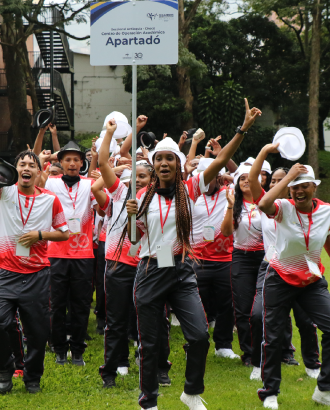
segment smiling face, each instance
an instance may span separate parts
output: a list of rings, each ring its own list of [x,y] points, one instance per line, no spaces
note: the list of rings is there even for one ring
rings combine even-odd
[[[161,188],[165,188],[170,186],[175,183],[177,162],[179,160],[173,152],[169,151],[158,151],[154,156],[154,168],[157,175],[159,179]]]
[[[147,186],[150,181],[151,174],[148,170],[148,168],[142,165],[140,165],[136,167],[136,191],[137,191]]]
[[[73,152],[69,152],[65,153],[61,161],[60,162],[62,166],[64,175],[73,176],[78,176],[79,174],[80,168],[83,166],[83,162],[79,153]]]
[[[312,182],[305,182],[307,183],[303,183],[295,185],[291,187],[290,188],[290,193],[293,200],[297,209],[303,212],[310,212],[312,209],[312,199],[314,198],[316,190],[316,185]]]
[[[24,190],[34,187],[35,180],[41,171],[38,167],[38,165],[33,159],[27,155],[22,159],[18,160],[16,168],[18,172],[18,187],[21,191],[21,187]]]
[[[273,173],[269,187],[271,189],[275,186],[287,175],[285,171],[283,169],[279,169]],[[279,199],[288,198],[289,196],[289,190],[286,186],[278,196],[277,198]]]
[[[239,185],[241,190],[244,196],[245,195],[251,195],[251,193],[248,180],[248,174],[246,173],[247,174],[242,174],[239,179]]]

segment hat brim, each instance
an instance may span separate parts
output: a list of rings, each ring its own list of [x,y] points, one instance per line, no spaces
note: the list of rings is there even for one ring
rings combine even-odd
[[[186,162],[186,157],[182,152],[178,152],[170,151],[173,152],[180,160],[181,166],[184,166]],[[162,152],[161,150],[159,151],[155,151],[149,152],[148,157],[149,160],[151,164],[153,164],[153,160],[155,153]],[[168,151],[169,150],[165,150],[163,151]]]
[[[314,185],[319,186],[321,184],[321,180],[312,180],[302,179],[298,181],[293,181],[288,184],[288,187],[290,187],[305,183],[311,183],[309,182],[316,184]]]
[[[1,175],[0,182],[0,187],[9,186],[14,185],[18,180],[18,173],[15,167],[7,162],[3,160],[0,157],[0,177]],[[7,174],[7,172],[3,172],[3,175],[1,172],[1,168],[5,168],[5,170],[10,172],[11,176],[9,180],[5,174]]]
[[[75,152],[80,154],[82,160],[84,161],[85,159],[85,153],[81,151],[74,148],[67,148],[69,149],[61,150],[57,153],[57,157],[59,161],[61,161],[66,153],[70,153]]]

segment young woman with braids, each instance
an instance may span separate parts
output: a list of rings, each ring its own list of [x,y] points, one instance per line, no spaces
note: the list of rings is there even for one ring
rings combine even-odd
[[[186,381],[181,400],[192,410],[206,409],[199,396],[204,390],[204,372],[209,343],[208,325],[198,291],[196,277],[192,268],[192,263],[188,256],[194,257],[190,241],[190,235],[192,231],[192,210],[196,201],[200,195],[208,190],[208,185],[226,164],[235,152],[243,139],[243,135],[251,126],[261,112],[256,108],[250,109],[246,100],[246,114],[243,126],[237,130],[235,137],[224,147],[216,158],[205,171],[186,181],[182,181],[181,166],[185,164],[186,157],[180,152],[177,144],[170,138],[163,139],[149,155],[149,159],[154,165],[155,175],[144,192],[140,191],[137,200],[127,200],[128,224],[128,234],[131,239],[131,216],[135,214],[137,221],[136,243],[141,240],[140,262],[138,266],[134,289],[134,299],[138,320],[140,360],[140,383],[141,393],[139,399],[140,406],[145,409],[157,409],[158,385],[157,380],[157,352],[159,341],[159,326],[165,301],[169,302],[180,322],[185,337],[190,346],[187,352]]]
[[[256,292],[251,313],[250,323],[252,339],[252,363],[254,367],[250,377],[251,380],[261,380],[261,370],[260,366],[261,358],[262,328],[262,291],[264,280],[275,245],[276,239],[276,223],[273,219],[269,219],[266,214],[261,213],[261,222],[264,244],[265,256],[260,266],[258,275]],[[314,378],[318,377],[320,365],[319,358],[319,351],[316,327],[297,302],[292,305],[296,323],[299,330],[301,338],[301,351],[306,370],[307,375]],[[249,185],[254,201],[257,205],[266,192],[262,187],[258,179],[263,164],[270,153],[277,153],[278,144],[267,144],[260,152],[253,165],[249,174]],[[294,348],[291,343],[292,337],[292,325],[290,316],[288,316],[288,322],[284,334],[282,346],[282,362],[289,364],[298,364],[293,357]],[[289,170],[286,168],[277,168],[272,172],[269,187],[269,189],[273,189],[287,174]],[[289,199],[289,189],[285,186],[276,199]]]

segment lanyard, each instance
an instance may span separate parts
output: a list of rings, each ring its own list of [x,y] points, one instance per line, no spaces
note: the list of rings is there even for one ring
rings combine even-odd
[[[163,228],[165,224],[171,207],[172,201],[173,200],[170,200],[167,211],[164,221],[163,223],[162,213],[161,200],[159,194],[158,196],[159,202],[160,216],[160,220],[162,232],[163,235]]]
[[[203,194],[207,210],[208,215],[210,218],[210,216],[213,212],[217,203],[220,191],[219,190],[216,198],[215,203],[210,213],[209,210],[205,194]]]
[[[248,212],[249,226],[248,230],[250,230],[252,221],[251,222],[252,217],[252,213],[255,209],[256,208],[251,209],[250,212],[248,210],[245,204],[245,200],[244,202],[244,206],[247,212]]]
[[[296,210],[297,216],[299,220],[304,236],[306,247],[308,252],[309,250],[309,239],[310,235],[311,227],[313,223],[312,216],[312,212],[308,214],[309,224],[307,236],[306,234],[303,226],[302,221],[298,212],[296,208]]]
[[[30,210],[29,211],[26,220],[24,221],[22,209],[21,203],[19,195],[19,191],[17,191],[18,193],[18,199],[20,211],[22,223],[23,225],[23,230],[29,219],[35,200],[36,196],[36,191],[35,189],[33,199]]]
[[[73,208],[75,211],[75,206],[77,199],[78,192],[79,188],[79,181],[78,184],[76,193],[75,198],[74,200],[73,200],[70,194],[68,186],[65,183],[65,186],[68,192],[68,194],[73,204]]]

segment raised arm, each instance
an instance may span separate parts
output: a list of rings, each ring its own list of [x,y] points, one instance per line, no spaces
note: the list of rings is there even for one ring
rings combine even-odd
[[[224,217],[221,227],[221,232],[224,236],[228,237],[229,236],[233,233],[233,209],[235,201],[235,197],[232,189],[228,187],[226,190],[227,206],[227,210]]]
[[[96,150],[95,141],[97,139],[93,139],[91,150],[92,158],[89,168],[88,173],[88,175],[89,179],[92,175],[92,171],[95,171],[97,167],[98,159],[98,154]]]
[[[120,149],[120,153],[121,157],[125,157],[131,159],[131,154],[130,156],[129,152],[132,146],[132,133],[130,133],[126,138],[122,145]],[[136,121],[136,130],[138,134],[145,125],[146,125],[148,119],[149,118],[144,115],[139,115]]]
[[[60,149],[60,145],[58,140],[57,131],[56,125],[50,124],[49,127],[50,133],[51,131],[52,139],[52,143],[54,152],[58,152]]]
[[[141,235],[139,229],[136,229],[136,240],[133,242],[132,243],[131,236],[131,216],[138,213],[138,204],[137,200],[133,199],[131,199],[126,202],[126,206],[128,217],[128,222],[127,231],[129,239],[133,245],[140,241],[141,237]]]
[[[194,136],[192,139],[191,145],[187,158],[187,162],[189,162],[196,157],[196,151],[198,143],[202,141],[205,137],[205,133],[200,133],[199,138],[195,138],[197,131],[194,135]]]
[[[242,141],[244,137],[244,135],[238,132],[234,137],[220,152],[215,159],[204,172],[204,179],[205,185],[208,185],[212,180],[219,172],[229,161],[238,148]],[[261,115],[261,111],[257,108],[250,109],[248,103],[247,99],[245,98],[246,113],[244,122],[241,128],[241,132],[247,132],[250,127],[252,126],[255,121],[256,117]]]
[[[42,150],[42,146],[43,140],[45,133],[47,130],[49,126],[44,127],[46,128],[40,128],[39,132],[36,138],[33,149],[32,150],[38,157]]]
[[[116,182],[117,178],[113,170],[109,165],[108,161],[109,157],[109,149],[113,134],[117,126],[114,119],[112,119],[106,124],[107,130],[102,142],[99,152],[99,167],[106,187],[109,188],[113,186]]]

